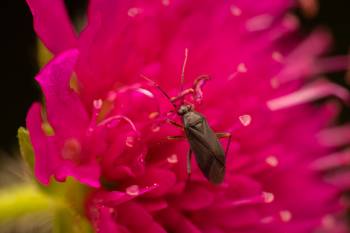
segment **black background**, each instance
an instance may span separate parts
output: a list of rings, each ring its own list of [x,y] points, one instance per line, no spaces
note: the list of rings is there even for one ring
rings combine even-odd
[[[17,145],[16,138],[17,128],[24,125],[26,113],[31,103],[35,100],[39,99],[40,94],[39,90],[33,80],[34,76],[38,70],[36,63],[36,41],[32,26],[32,18],[28,8],[24,0],[1,0],[0,29],[0,86],[0,149],[9,152],[13,152]],[[324,25],[330,29],[334,38],[334,45],[331,54],[344,54],[348,53],[350,43],[350,0],[320,0],[320,12],[315,18],[311,19],[302,18],[302,30],[306,32],[310,31],[318,25]],[[66,0],[71,15],[82,12],[86,5],[86,1],[80,0]],[[333,74],[340,77],[344,75],[344,73]],[[295,11],[299,15],[301,15],[299,11]]]

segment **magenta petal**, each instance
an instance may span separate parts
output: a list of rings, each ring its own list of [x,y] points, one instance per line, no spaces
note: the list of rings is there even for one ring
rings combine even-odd
[[[108,191],[100,190],[93,194],[92,201],[95,204],[101,204],[112,207],[115,207],[123,203],[131,200],[139,196],[141,196],[157,188],[159,186],[153,185],[151,186],[141,187],[135,186],[131,186],[131,189],[134,189],[138,191],[132,192],[128,191],[130,188],[126,188],[125,192],[115,191]]]
[[[96,204],[102,204],[104,205],[113,207],[130,200],[136,197],[137,196],[131,196],[124,192],[114,191],[109,192],[107,191],[101,191],[103,190],[96,192],[93,197],[93,203]]]
[[[188,219],[175,210],[170,208],[160,212],[158,216],[158,219],[161,223],[168,231],[168,232],[179,233],[201,233],[201,232],[197,226],[195,225]]]
[[[196,210],[204,208],[209,206],[213,203],[214,196],[210,191],[209,189],[204,186],[199,184],[194,183],[187,186],[184,192],[180,195],[174,200],[173,201],[178,208],[185,210]]]
[[[27,124],[35,154],[35,174],[39,181],[44,184],[48,184],[51,175],[55,175],[55,178],[59,181],[64,181],[67,176],[72,176],[81,182],[93,187],[99,187],[99,183],[100,169],[98,164],[91,163],[77,166],[71,161],[64,161],[59,156],[59,150],[57,146],[57,140],[60,140],[55,136],[46,136],[42,129],[42,124],[41,107],[38,103],[34,103],[28,113],[27,118]]]
[[[204,229],[203,228],[202,233],[224,233],[226,232],[222,230],[218,227],[208,227]]]
[[[62,163],[55,175],[56,179],[59,181],[63,181],[65,180],[67,176],[72,176],[74,177],[82,183],[86,184],[92,187],[96,188],[100,187],[100,181],[99,183],[100,173],[100,169],[99,164],[96,163],[86,164],[75,165],[73,162],[69,161],[65,161],[65,163]]]
[[[79,53],[77,50],[70,50],[58,56],[47,65],[43,69],[36,78],[40,85],[44,93],[45,97],[48,120],[56,132],[61,130],[65,135],[69,134],[68,132],[78,129],[86,128],[88,124],[88,116],[78,96],[70,87],[70,81],[76,61],[78,57]]]
[[[225,228],[233,228],[231,229],[242,228],[258,224],[261,219],[261,217],[257,210],[259,208],[233,208],[235,209],[230,209],[214,210],[197,212],[195,217],[198,222],[204,222],[210,220],[211,225],[218,226]],[[212,218],[209,216],[221,216],[216,218]]]
[[[112,49],[114,54],[119,52],[110,47],[111,38],[117,38],[110,34],[120,32],[121,25],[125,25],[124,21],[127,16],[127,14],[120,18],[121,12],[126,12],[128,9],[122,6],[130,2],[120,1],[93,0],[89,1],[88,12],[88,22],[86,27],[80,35],[79,40],[79,48],[83,55],[79,60],[77,68],[78,77],[83,87],[82,92],[83,98],[89,101],[95,98],[101,97],[105,91],[109,89],[114,83],[113,77],[116,77],[117,73],[121,67],[117,67],[116,64],[115,56],[111,55]],[[118,25],[116,28],[113,22],[115,22],[115,17],[118,17]]]
[[[129,177],[133,177],[135,176],[132,170],[129,166],[121,166],[116,165],[113,169],[110,166],[109,168],[105,166],[103,167],[106,168],[107,168],[105,172],[107,174],[103,174],[108,178],[111,178],[116,180],[125,178]]]
[[[26,123],[29,131],[32,144],[34,149],[35,155],[35,174],[39,181],[44,184],[49,184],[49,179],[54,169],[53,167],[55,163],[52,162],[54,157],[49,152],[48,148],[49,146],[47,137],[42,130],[42,126],[41,107],[39,103],[34,103],[30,109],[27,116]]]
[[[43,0],[27,0],[33,12],[36,29],[44,42],[57,55],[37,77],[46,99],[46,116],[41,115],[41,107],[35,104],[28,114],[27,123],[36,156],[35,172],[41,182],[47,183],[52,175],[60,182],[71,176],[90,187],[91,199],[87,200],[87,213],[97,232],[106,233],[170,232],[177,233],[221,233],[225,232],[256,233],[299,233],[314,232],[310,229],[331,221],[338,208],[337,190],[323,183],[309,167],[311,160],[336,151],[333,144],[329,142],[326,149],[319,141],[318,134],[334,123],[335,108],[326,111],[310,102],[330,94],[347,101],[350,94],[336,86],[325,83],[310,83],[304,87],[305,80],[325,71],[342,66],[337,60],[334,64],[317,58],[327,46],[329,39],[324,33],[316,33],[299,45],[293,42],[300,36],[289,36],[298,26],[297,18],[287,13],[294,0],[270,0],[260,1],[244,0],[206,1],[164,0],[146,1],[90,0],[88,7],[88,22],[76,45],[79,51],[66,49],[75,47],[76,39],[64,8],[63,0],[51,0],[50,8],[46,9]],[[189,147],[188,140],[178,141],[167,140],[167,136],[182,135],[184,131],[166,123],[167,118],[183,124],[176,111],[166,114],[172,107],[168,99],[152,84],[142,79],[143,74],[156,81],[171,98],[180,91],[182,70],[185,73],[183,87],[190,88],[195,78],[202,74],[208,74],[213,78],[203,88],[203,104],[199,104],[187,95],[186,102],[193,103],[196,111],[204,115],[214,132],[231,132],[233,137],[227,157],[225,182],[215,186],[205,179],[193,157],[191,181],[187,179],[186,156]],[[328,179],[344,188],[350,186],[346,174]],[[44,135],[41,124],[47,120],[55,131],[53,136]],[[70,83],[73,72],[79,84],[79,93],[71,90]],[[187,66],[182,69],[185,47],[189,50]],[[225,148],[229,140],[220,139],[220,144]],[[99,187],[100,173],[103,186]]]
[[[26,0],[32,12],[34,20],[34,27],[36,32],[40,38],[49,50],[55,54],[57,54],[65,50],[75,47],[77,41],[73,26],[72,25],[66,11],[63,0],[52,0],[48,1],[42,0]]]
[[[96,206],[89,208],[89,217],[93,224],[95,228],[97,233],[108,233],[110,232],[117,233],[121,232],[118,229],[118,225],[115,221],[111,212],[109,208],[102,206]]]
[[[116,95],[114,104],[116,111],[112,114],[118,114],[127,116],[135,122],[136,126],[141,127],[145,124],[149,123],[144,121],[148,119],[150,114],[154,113],[159,111],[158,107],[158,103],[153,93],[148,90],[144,88],[131,86],[114,93]],[[127,105],[124,103],[134,103],[131,105]]]
[[[174,173],[170,171],[163,169],[153,168],[155,169],[149,169],[141,178],[140,176],[139,184],[140,186],[155,185],[157,186],[157,188],[150,192],[146,194],[145,195],[145,196],[150,197],[159,197],[171,191],[171,188],[175,185],[176,181],[176,177]]]
[[[149,212],[156,212],[166,208],[169,206],[166,200],[158,199],[151,199],[149,200],[142,200],[142,204],[143,208],[144,208]]]
[[[48,64],[36,78],[41,86],[45,96],[46,109],[48,121],[54,130],[54,136],[46,137],[43,133],[41,127],[41,120],[40,109],[36,107],[36,122],[32,122],[34,118],[30,113],[27,122],[30,133],[35,132],[32,138],[36,154],[36,163],[39,170],[45,171],[46,180],[43,180],[44,184],[48,182],[48,177],[54,174],[57,180],[64,181],[67,176],[73,176],[84,183],[94,187],[99,187],[100,167],[93,159],[92,149],[85,151],[87,145],[93,146],[94,144],[84,143],[83,139],[88,126],[89,121],[88,116],[77,94],[69,86],[70,80],[77,58],[79,54],[77,50],[68,50],[57,57]],[[71,146],[78,148],[69,148],[69,141],[75,142]],[[67,144],[68,152],[63,151]],[[73,150],[73,154],[69,154],[69,150]]]
[[[118,220],[120,223],[128,227],[128,228],[132,232],[155,233],[166,233],[166,232],[153,218],[141,205],[131,202],[130,203],[126,203],[117,208],[117,214],[121,213],[120,214]]]

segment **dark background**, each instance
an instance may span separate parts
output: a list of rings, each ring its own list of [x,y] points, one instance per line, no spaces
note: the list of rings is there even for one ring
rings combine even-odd
[[[16,137],[17,130],[19,126],[24,126],[26,113],[32,102],[39,99],[40,93],[33,80],[34,75],[39,71],[36,62],[36,41],[32,26],[32,18],[28,8],[24,0],[1,0],[0,28],[1,32],[0,41],[0,89],[0,151],[13,152],[17,146]],[[321,0],[319,14],[314,18],[310,19],[303,17],[299,10],[295,11],[302,19],[302,31],[307,32],[319,25],[327,26],[332,32],[334,39],[334,45],[330,53],[333,54],[347,54],[350,47],[350,0]],[[81,14],[86,4],[86,0],[66,0],[71,15]],[[338,73],[332,75],[338,78],[344,76],[344,73]]]

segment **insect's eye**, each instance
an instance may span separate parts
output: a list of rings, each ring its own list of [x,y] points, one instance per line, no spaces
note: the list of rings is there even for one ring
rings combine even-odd
[[[183,115],[187,112],[188,112],[189,109],[188,106],[183,105],[179,108],[178,113],[179,115]]]

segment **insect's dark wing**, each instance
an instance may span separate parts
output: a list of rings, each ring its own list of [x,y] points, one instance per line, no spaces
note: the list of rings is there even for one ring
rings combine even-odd
[[[221,145],[212,129],[209,126],[207,122],[204,117],[196,125],[184,128],[192,150],[195,155],[196,160],[201,170],[208,180],[214,183],[222,183],[225,173],[225,155]]]

